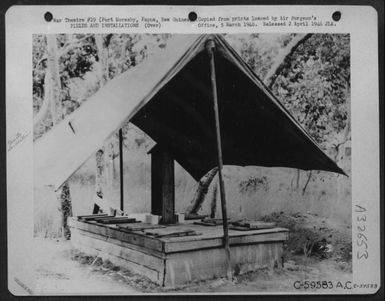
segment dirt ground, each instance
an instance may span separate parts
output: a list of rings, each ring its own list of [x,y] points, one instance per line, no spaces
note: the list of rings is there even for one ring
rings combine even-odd
[[[125,285],[123,279],[118,279],[111,273],[106,275],[107,268],[99,267],[95,271],[91,265],[81,261],[74,260],[75,251],[70,241],[35,238],[35,244],[36,280],[34,294],[64,295],[71,294],[92,294],[99,295],[115,293],[122,293],[129,294],[139,292],[133,287]]]
[[[128,270],[115,266],[109,261],[104,262],[99,258],[89,256],[74,249],[70,241],[36,238],[36,286],[34,290],[35,294],[131,294],[154,293],[222,293],[227,292],[238,293],[281,292],[315,292],[317,288],[299,289],[294,288],[294,282],[314,281],[331,281],[334,286],[333,292],[339,292],[334,288],[338,282],[343,283],[350,281],[352,277],[350,228],[346,226],[308,214],[296,214],[288,216],[282,213],[278,213],[263,217],[266,220],[274,221],[280,226],[287,226],[291,232],[289,240],[285,247],[285,267],[272,270],[268,269],[262,269],[235,277],[231,280],[223,279],[215,279],[190,283],[187,285],[175,288],[163,288],[147,279]]]

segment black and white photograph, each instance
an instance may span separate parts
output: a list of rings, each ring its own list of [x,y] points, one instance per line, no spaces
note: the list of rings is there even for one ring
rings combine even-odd
[[[15,174],[22,173],[28,183],[23,190],[12,184],[30,204],[29,223],[22,229],[30,238],[28,257],[22,258],[28,263],[29,283],[19,273],[23,251],[16,252],[10,260],[11,281],[26,294],[45,295],[223,294],[336,293],[346,294],[359,289],[374,291],[380,287],[374,280],[363,281],[358,270],[379,254],[373,238],[380,226],[373,216],[375,189],[362,202],[360,182],[372,182],[367,187],[377,187],[376,179],[364,178],[365,172],[357,163],[362,149],[375,146],[363,142],[366,134],[354,125],[372,106],[357,111],[357,72],[362,63],[357,57],[358,47],[350,30],[313,30],[318,26],[337,26],[342,14],[338,11],[322,22],[318,17],[244,17],[202,17],[202,10],[185,15],[187,20],[171,18],[171,22],[189,22],[193,24],[214,24],[218,27],[255,26],[255,32],[238,30],[174,32],[165,30],[130,30],[142,22],[146,26],[163,26],[168,18],[109,18],[107,13],[95,19],[67,18],[72,30],[52,30],[57,23],[68,21],[45,9],[40,14],[48,25],[45,31],[32,31],[29,43],[30,72],[25,76],[30,98],[29,107],[24,106],[30,131],[18,131],[8,139],[8,152],[12,155],[25,146],[29,169],[15,169]],[[12,208],[10,231],[18,232],[16,220],[23,220],[24,213]],[[310,27],[308,31],[292,29],[292,23]],[[268,26],[282,26],[285,30],[265,30]],[[19,240],[10,243],[12,248],[23,243]],[[366,138],[374,142],[375,131]],[[95,23],[105,29],[98,32]],[[263,24],[264,30],[259,30],[256,24]]]
[[[310,34],[181,35],[159,34],[83,34],[33,35],[34,143],[35,147],[34,234],[41,248],[42,262],[36,271],[37,289],[64,291],[84,288],[89,292],[97,289],[143,292],[155,292],[183,285],[182,292],[294,290],[292,279],[307,274],[320,279],[324,277],[351,280],[351,182],[349,177],[351,155],[350,132],[350,43],[348,34]],[[223,228],[227,233],[227,247],[222,244]],[[223,219],[223,204],[227,209],[227,224]],[[228,271],[235,281],[227,281]]]

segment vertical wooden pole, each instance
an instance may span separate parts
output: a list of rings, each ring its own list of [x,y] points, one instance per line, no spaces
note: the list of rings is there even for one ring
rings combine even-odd
[[[123,158],[123,135],[122,128],[120,128],[119,131],[119,163],[120,169],[119,167],[120,175],[120,210],[123,211],[124,209],[124,177]]]
[[[175,223],[175,186],[174,163],[173,157],[169,152],[158,145],[156,145],[151,151],[151,214],[162,216],[160,223],[164,224],[171,224]]]
[[[220,192],[222,212],[223,224],[224,237],[223,237],[226,256],[227,270],[227,278],[232,279],[231,256],[230,251],[228,230],[227,211],[226,203],[225,190],[222,172],[223,164],[222,154],[221,139],[218,104],[217,91],[216,80],[215,67],[214,54],[215,42],[212,40],[208,40],[206,46],[209,55],[210,61],[210,74],[212,89],[213,100],[214,104],[215,122],[217,143],[218,163],[218,172]]]

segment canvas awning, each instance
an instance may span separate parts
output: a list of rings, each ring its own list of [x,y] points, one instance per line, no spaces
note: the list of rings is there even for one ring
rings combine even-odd
[[[86,101],[83,105],[34,143],[34,168],[36,185],[52,185],[56,188],[60,187],[104,142],[126,122],[130,121],[144,131],[156,142],[169,150],[179,164],[197,180],[217,164],[215,125],[209,74],[209,60],[205,47],[206,39],[214,39],[216,44],[215,62],[224,165],[247,165],[292,167],[306,170],[315,169],[345,174],[320,148],[231,47],[221,35],[176,35],[168,41],[166,48],[144,62],[112,80]]]

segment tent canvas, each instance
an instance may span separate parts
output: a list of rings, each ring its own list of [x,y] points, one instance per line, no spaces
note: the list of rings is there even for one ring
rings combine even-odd
[[[345,174],[321,149],[232,48],[221,35],[176,35],[168,41],[166,48],[146,61],[115,78],[87,100],[83,105],[34,143],[34,173],[36,185],[52,185],[57,189],[115,132],[129,120],[145,132],[156,142],[169,150],[179,164],[197,180],[217,164],[214,114],[211,92],[208,54],[205,50],[205,44],[208,39],[214,39],[216,46],[215,62],[222,141],[223,159],[225,165],[245,165],[292,167],[306,170],[315,169]]]

